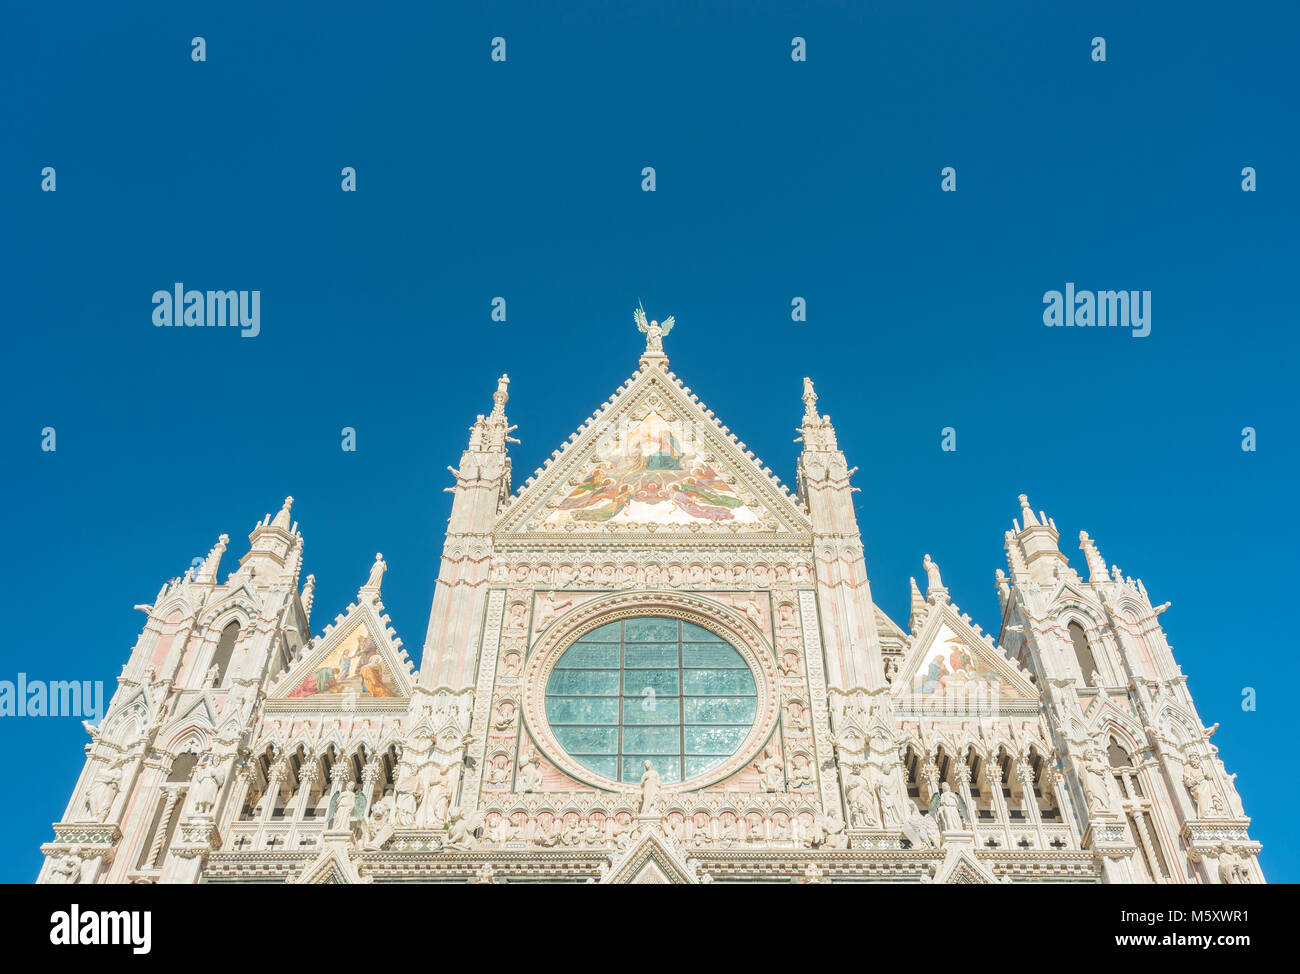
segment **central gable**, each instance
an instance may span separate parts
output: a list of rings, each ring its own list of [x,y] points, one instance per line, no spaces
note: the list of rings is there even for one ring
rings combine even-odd
[[[636,374],[569,441],[522,491],[498,521],[498,529],[509,533],[560,534],[613,531],[803,534],[810,530],[807,517],[775,479],[671,374],[649,365]]]

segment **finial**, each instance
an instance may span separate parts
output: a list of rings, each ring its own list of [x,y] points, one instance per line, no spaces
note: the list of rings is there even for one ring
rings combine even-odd
[[[667,360],[663,350],[662,339],[667,336],[675,325],[675,319],[672,315],[668,317],[661,323],[654,320],[648,321],[643,308],[639,301],[638,307],[634,312],[634,321],[639,331],[646,336],[646,345],[641,364],[645,365],[653,363],[660,364],[666,364]]]
[[[805,425],[812,425],[817,423],[819,418],[816,406],[818,399],[812,379],[804,376],[802,400],[805,404]]]
[[[1080,549],[1084,551],[1090,575],[1089,581],[1094,584],[1107,581],[1107,571],[1104,559],[1098,550],[1095,544],[1086,531],[1079,531]]]
[[[212,548],[197,572],[195,577],[200,581],[211,581],[215,582],[219,563],[229,541],[229,536],[223,533],[219,537],[217,544]]]
[[[1040,526],[1040,523],[1030,507],[1027,494],[1020,494],[1018,498],[1022,510],[1023,526],[1026,530],[1030,527]]]
[[[287,496],[284,501],[284,505],[272,522],[272,526],[287,529],[289,528],[291,519],[290,510],[294,501],[293,496]]]
[[[509,398],[508,393],[508,389],[509,379],[508,374],[504,374],[499,378],[496,392],[493,395],[494,406],[492,415],[495,417],[504,415],[504,407]]]

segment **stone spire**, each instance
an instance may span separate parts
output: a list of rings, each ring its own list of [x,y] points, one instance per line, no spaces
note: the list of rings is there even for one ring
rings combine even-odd
[[[910,586],[910,608],[909,625],[913,632],[916,630],[919,620],[926,613],[926,602],[918,587],[915,577],[909,578]]]
[[[939,568],[928,553],[924,555],[923,566],[927,575],[927,582],[926,599],[932,603],[942,600],[946,601],[948,597],[948,590],[943,584]]]
[[[1040,526],[1040,523],[1034,514],[1029,504],[1028,498],[1026,494],[1019,494],[1018,499],[1022,510],[1023,528],[1027,528]]]
[[[287,496],[284,500],[283,508],[276,515],[274,519],[270,524],[274,527],[281,528],[287,530],[290,528],[291,518],[290,512],[294,499],[292,496]]]
[[[1059,533],[1053,521],[1043,513],[1036,517],[1030,506],[1027,495],[1021,494],[1019,498],[1024,525],[1019,527],[1014,539],[1023,555],[1026,569],[1041,584],[1051,584],[1055,579],[1059,570],[1068,567],[1068,560],[1058,549]]]
[[[221,558],[226,549],[230,537],[224,533],[219,536],[217,544],[212,548],[195,575],[195,580],[202,583],[215,583]]]
[[[520,442],[509,435],[518,427],[509,424],[505,412],[505,406],[509,398],[508,392],[509,376],[504,374],[499,378],[497,388],[493,395],[494,406],[490,415],[485,419],[480,416],[473,431],[478,433],[480,448],[487,452],[503,453],[507,451],[507,444]],[[471,450],[473,447],[474,435],[472,431],[471,442]]]
[[[1080,547],[1084,552],[1090,575],[1089,580],[1092,585],[1108,581],[1108,575],[1104,559],[1098,550],[1095,544],[1086,531],[1079,532]]]
[[[258,578],[271,577],[282,579],[288,576],[296,576],[298,564],[291,556],[297,551],[299,555],[302,538],[298,531],[296,522],[291,522],[290,510],[293,503],[293,497],[286,497],[282,508],[273,519],[268,513],[249,535],[250,549],[240,561],[241,570],[247,568],[249,573]]]
[[[825,644],[828,686],[841,691],[864,690],[872,694],[886,691],[881,642],[865,563],[864,552],[852,496],[857,489],[850,482],[857,468],[849,468],[845,456],[839,449],[829,415],[819,417],[816,406],[817,396],[810,378],[804,378],[802,398],[805,408],[799,432],[803,447],[797,466],[799,495],[807,508],[812,525],[814,551],[820,553],[815,574],[820,596],[835,621],[829,626]]]

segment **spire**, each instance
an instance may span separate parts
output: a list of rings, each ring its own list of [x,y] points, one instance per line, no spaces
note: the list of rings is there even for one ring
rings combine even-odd
[[[309,622],[314,597],[315,579],[314,574],[309,574],[307,578],[301,594],[301,602],[305,619]]]
[[[1015,543],[1023,554],[1024,565],[1039,583],[1045,585],[1053,583],[1061,570],[1068,567],[1068,560],[1058,549],[1059,533],[1053,521],[1040,511],[1037,517],[1029,505],[1028,495],[1020,494],[1018,498],[1024,526],[1016,525]],[[1012,563],[1013,577],[1018,566]]]
[[[209,583],[215,583],[218,569],[222,555],[225,551],[230,537],[224,533],[219,536],[217,544],[213,547],[199,568],[195,577],[198,582]]]
[[[1104,559],[1098,550],[1095,544],[1086,531],[1079,531],[1080,548],[1084,551],[1090,575],[1089,579],[1090,583],[1095,584],[1107,581],[1108,575]]]
[[[479,449],[489,452],[506,453],[506,444],[520,442],[509,435],[518,427],[509,424],[505,412],[505,406],[509,398],[508,392],[509,376],[504,374],[499,378],[497,388],[493,395],[493,408],[491,414],[485,419],[480,415],[471,431],[471,449],[474,449],[475,439],[479,441]]]
[[[916,578],[912,576],[909,580],[911,593],[909,626],[915,632],[919,619],[926,613],[926,603],[917,585]]]
[[[805,404],[804,427],[821,425],[816,406],[818,399],[813,382],[810,377],[804,377],[802,399]]]
[[[302,541],[296,522],[292,522],[290,512],[294,498],[286,497],[282,508],[273,519],[268,513],[255,527],[249,536],[250,549],[240,560],[240,572],[247,568],[250,576],[284,578],[291,575],[296,586],[296,576],[301,557],[300,548]]]
[[[805,410],[797,441],[804,443],[804,452],[833,452],[838,450],[837,437],[829,415],[822,416],[818,413],[816,405],[818,398],[811,379],[806,376],[803,380],[804,389],[802,399],[805,404]]]
[[[277,514],[271,524],[273,527],[277,527],[285,530],[289,530],[291,521],[290,510],[295,499],[291,496],[286,497],[282,508]]]
[[[1025,529],[1040,526],[1040,523],[1034,514],[1029,504],[1028,498],[1026,494],[1020,494],[1018,498],[1022,511],[1023,526]]]

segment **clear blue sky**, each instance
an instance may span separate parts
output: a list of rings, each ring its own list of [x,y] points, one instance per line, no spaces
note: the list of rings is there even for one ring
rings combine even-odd
[[[905,624],[909,575],[932,553],[957,603],[988,630],[999,625],[993,578],[1020,491],[1055,518],[1075,567],[1079,529],[1172,609],[1162,617],[1203,717],[1241,787],[1269,878],[1297,880],[1296,776],[1281,748],[1295,729],[1296,428],[1297,14],[1295,4],[959,3],[909,0],[784,9],[786,4],[307,4],[10,4],[0,23],[0,215],[7,378],[0,386],[6,636],[0,678],[115,679],[145,619],[133,610],[228,531],[231,568],[255,522],[294,494],[321,628],[353,598],[377,549],[386,556],[385,600],[399,634],[419,652],[449,507],[448,474],[502,372],[509,372],[518,484],[634,369],[642,342],[629,315],[637,300],[680,323],[666,343],[674,370],[785,480],[792,483],[802,376],[812,375],[856,474],[858,510],[876,599]],[[85,756],[79,720],[0,718],[7,800],[0,879],[31,881]],[[262,291],[261,335],[152,327],[150,295],[174,284]],[[1042,294],[1066,285],[1153,291],[1152,334],[1043,327]],[[957,167],[958,192],[940,193],[940,168]],[[792,36],[807,37],[808,62],[790,61]],[[340,192],[342,167],[357,168],[358,193]],[[958,429],[957,453],[939,451],[942,427]],[[1257,168],[1259,192],[1240,191],[1242,167]],[[642,166],[657,168],[657,192],[640,191]],[[507,62],[488,59],[494,35],[507,38]],[[808,300],[808,322],[790,321],[792,297]],[[1258,452],[1240,450],[1242,427],[1258,429]],[[56,167],[57,192],[39,191],[43,166]],[[507,298],[507,323],[488,318],[494,296]],[[194,35],[207,39],[207,63],[189,59]],[[357,452],[340,450],[342,427],[358,430]],[[40,451],[44,426],[57,429],[57,452]],[[1107,38],[1107,62],[1090,60],[1095,35]],[[1258,710],[1242,712],[1245,686],[1258,688]]]

